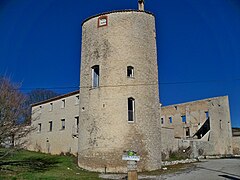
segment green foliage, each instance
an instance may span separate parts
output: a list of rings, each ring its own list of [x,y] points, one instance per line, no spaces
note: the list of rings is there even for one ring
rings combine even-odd
[[[32,179],[36,180],[41,179],[48,180],[63,179],[67,179],[71,180],[78,179],[84,180],[91,179],[98,179],[98,173],[91,172],[83,170],[77,167],[76,161],[76,157],[53,155],[45,154],[36,152],[32,152],[24,150],[20,150],[18,151],[14,151],[6,156],[2,159],[0,159],[0,179],[8,179],[25,180]],[[0,154],[4,154],[7,149],[0,149]]]
[[[190,158],[190,156],[192,152],[192,151],[191,147],[187,148],[180,148],[176,151],[170,151],[169,154],[169,158],[168,160],[170,161],[181,160]]]

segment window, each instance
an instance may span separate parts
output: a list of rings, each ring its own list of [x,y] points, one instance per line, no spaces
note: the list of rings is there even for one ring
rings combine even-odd
[[[108,24],[108,20],[107,16],[102,16],[98,18],[98,27],[107,26]]]
[[[207,110],[205,113],[206,119],[210,118],[209,117],[209,112]]]
[[[39,106],[39,113],[42,113],[42,106]]]
[[[77,117],[79,116],[75,117],[75,121],[76,131],[78,134],[79,128],[79,117]]]
[[[64,130],[65,128],[65,119],[61,119],[61,130]]]
[[[219,121],[220,125],[220,129],[222,129],[222,120]]]
[[[183,116],[181,116],[183,124],[184,123],[186,123],[186,116],[184,114]]]
[[[38,123],[38,132],[41,132],[41,123]]]
[[[80,95],[76,96],[75,104],[77,104],[75,105],[79,104],[79,96]]]
[[[134,75],[134,68],[132,66],[128,66],[127,69],[127,77],[133,77]]]
[[[164,124],[164,118],[161,118],[161,124]]]
[[[65,100],[66,99],[62,100],[62,104],[61,108],[65,108]]]
[[[133,122],[135,117],[134,116],[135,106],[135,102],[134,98],[130,97],[132,98],[128,98],[128,122]]]
[[[172,123],[172,117],[169,117],[169,122]]]
[[[49,111],[52,111],[53,109],[53,103],[50,103],[50,107]]]
[[[51,121],[49,121],[49,130],[51,133],[53,126],[53,122]]]
[[[99,65],[96,65],[92,67],[92,87],[95,88],[99,87],[99,76],[100,74],[99,69]]]
[[[190,128],[188,126],[186,129],[186,137],[190,137]]]

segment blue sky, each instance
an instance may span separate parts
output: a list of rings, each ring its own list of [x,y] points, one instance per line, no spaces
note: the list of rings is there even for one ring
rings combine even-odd
[[[240,89],[240,0],[232,0],[146,0],[145,6],[145,10],[150,11],[155,14],[156,20],[158,55],[160,98],[163,105],[167,105],[202,99],[217,96],[228,95],[229,97],[231,111],[232,125],[240,127],[240,99],[239,95]],[[12,80],[16,82],[22,82],[22,91],[27,92],[35,88],[45,88],[52,89],[61,93],[66,93],[78,89],[79,83],[80,56],[81,42],[81,22],[88,17],[99,13],[113,10],[128,9],[137,9],[137,0],[120,1],[106,0],[102,1],[96,0],[87,1],[73,0],[0,0],[0,75],[6,74],[11,76]]]

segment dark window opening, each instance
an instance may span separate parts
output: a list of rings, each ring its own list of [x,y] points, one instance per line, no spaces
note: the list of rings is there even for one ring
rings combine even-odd
[[[134,98],[128,98],[128,120],[129,122],[133,122],[134,120],[134,114],[135,106],[135,102]]]
[[[53,126],[53,122],[51,121],[49,121],[49,130],[51,133]]]
[[[76,117],[75,118],[76,130],[78,134],[79,131],[79,117],[78,116]]]
[[[184,116],[181,116],[183,124],[184,123],[186,123],[186,115],[182,115]]]
[[[186,129],[186,137],[190,137],[190,128],[188,126]]]
[[[64,130],[65,128],[65,119],[61,119],[61,130]]]
[[[164,124],[164,118],[161,118],[161,124]]]
[[[134,68],[132,66],[128,66],[127,69],[127,77],[134,77]]]
[[[95,88],[99,87],[99,78],[100,74],[99,69],[99,65],[96,65],[92,67],[92,87]]]
[[[169,117],[169,122],[172,123],[172,117]]]

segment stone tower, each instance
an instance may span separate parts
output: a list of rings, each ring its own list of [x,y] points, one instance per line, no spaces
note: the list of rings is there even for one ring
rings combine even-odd
[[[79,166],[85,169],[102,172],[126,172],[127,162],[121,159],[124,150],[134,150],[142,158],[138,163],[138,171],[159,169],[161,166],[161,130],[159,110],[158,69],[157,65],[155,19],[153,14],[142,10],[125,10],[121,11],[114,11],[97,15],[89,18],[83,22],[82,27],[81,79],[80,98],[79,148],[78,161]]]

